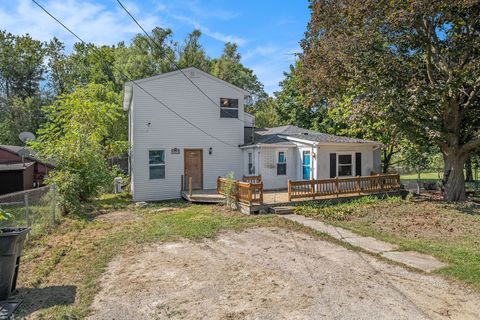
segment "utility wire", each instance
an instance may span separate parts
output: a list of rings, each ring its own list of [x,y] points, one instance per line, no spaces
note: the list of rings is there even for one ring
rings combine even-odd
[[[120,0],[117,0],[117,2],[122,8],[131,18],[135,23],[143,32],[150,40],[152,44],[152,46],[154,46],[159,50],[163,49],[161,47],[153,38],[143,27],[138,21],[129,11],[122,3]],[[212,102],[215,107],[218,107],[217,103],[196,84],[187,76],[174,59],[171,59],[167,54],[166,57],[169,61],[171,63],[175,66],[177,70],[181,72],[184,77],[195,87],[209,100]],[[246,121],[238,119],[239,118],[234,118],[234,119],[246,124]]]
[[[131,79],[121,70],[112,65],[112,68],[118,71],[126,79],[130,82],[134,84],[148,95],[155,100],[164,107],[189,124],[193,127],[197,129],[205,134],[210,137],[226,145],[236,148],[238,148],[238,145],[234,145],[220,139],[209,133],[198,126],[178,113],[163,102],[157,98],[138,84],[135,80]],[[36,0],[32,0],[35,4],[54,20],[81,42],[88,47],[89,45],[79,36],[69,28],[40,4]],[[103,55],[99,54],[95,47],[90,46],[95,54],[101,59],[105,61]]]

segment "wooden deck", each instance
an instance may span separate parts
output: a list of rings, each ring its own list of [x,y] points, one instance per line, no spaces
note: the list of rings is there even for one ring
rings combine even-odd
[[[288,190],[267,190],[263,192],[263,203],[259,204],[248,204],[240,203],[241,211],[245,213],[264,212],[271,212],[273,207],[274,208],[289,206],[294,206],[303,202],[314,201],[329,201],[327,200],[345,201],[364,196],[391,196],[396,195],[403,196],[408,192],[404,190],[396,190],[374,193],[346,193],[337,195],[321,196],[317,196],[314,200],[310,197],[293,199],[289,202],[288,197]],[[212,189],[208,190],[193,190],[191,195],[186,191],[182,191],[182,198],[193,203],[200,203],[211,204],[222,203],[226,198],[222,195],[217,193],[217,190]]]
[[[211,203],[209,204],[221,203],[226,198],[222,195],[217,193],[217,190],[213,189],[208,189],[210,190],[192,190],[192,191],[191,195],[189,191],[182,191],[182,198],[190,202],[197,203]]]
[[[276,208],[282,212],[285,206],[293,206],[301,202],[314,201],[334,200],[340,202],[359,197],[370,195],[381,197],[389,195],[406,195],[406,191],[401,189],[400,178],[399,174],[376,174],[378,175],[314,180],[288,181],[288,187],[284,190],[264,190],[261,176],[245,177],[240,181],[217,177],[217,189],[203,190],[192,190],[191,178],[186,179],[182,176],[182,181],[183,190],[180,195],[188,201],[198,203],[218,203],[223,202],[229,193],[234,193],[233,197],[239,205],[239,210],[245,213],[264,212],[276,212]],[[187,181],[187,185],[183,184]]]

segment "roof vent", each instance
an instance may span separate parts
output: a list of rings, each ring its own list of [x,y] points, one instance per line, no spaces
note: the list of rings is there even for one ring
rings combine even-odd
[[[190,70],[188,71],[188,75],[191,79],[192,78],[198,77],[198,75],[196,71],[194,70]]]
[[[308,132],[303,132],[302,135],[308,135]]]

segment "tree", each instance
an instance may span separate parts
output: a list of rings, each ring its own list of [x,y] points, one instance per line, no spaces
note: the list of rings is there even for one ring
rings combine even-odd
[[[42,108],[44,101],[39,95],[33,95],[35,96],[24,98],[12,98],[9,100],[9,104],[2,108],[2,114],[0,117],[0,141],[4,144],[18,145],[23,143],[19,138],[19,134],[24,131],[36,132],[45,119],[45,117]]]
[[[318,103],[311,105],[307,105],[305,98],[300,88],[300,82],[297,75],[298,62],[296,66],[290,65],[290,72],[285,72],[284,74],[285,78],[279,83],[281,90],[274,93],[276,105],[276,112],[278,116],[278,120],[279,124],[284,125],[294,124],[304,128],[316,130],[320,130],[324,129],[321,125],[326,110]]]
[[[126,46],[123,42],[118,45],[115,51],[114,73],[117,85],[120,89],[126,80],[125,75],[130,79],[139,79],[149,77],[157,74],[171,71],[175,69],[174,63],[175,61],[175,53],[172,47],[176,45],[171,39],[173,34],[170,29],[154,28],[150,36],[153,40],[144,35],[139,34],[135,36],[130,46]]]
[[[312,17],[301,45],[304,51],[302,58],[302,76],[310,92],[323,95],[333,101],[352,88],[357,88],[356,102],[367,102],[377,107],[382,117],[398,124],[401,131],[407,138],[420,145],[435,144],[442,152],[444,159],[444,198],[448,201],[461,201],[465,199],[465,187],[463,171],[465,160],[470,153],[480,146],[480,105],[479,101],[480,81],[480,30],[479,23],[480,7],[476,1],[457,1],[451,0],[434,2],[423,0],[410,1],[342,0],[335,1],[311,0]]]
[[[120,95],[114,92],[111,87],[99,84],[90,84],[84,87],[78,87],[71,93],[62,95],[51,105],[44,108],[48,119],[38,132],[38,139],[32,143],[32,147],[45,159],[53,159],[57,165],[56,170],[49,175],[48,182],[56,184],[60,195],[60,202],[66,212],[79,210],[81,203],[90,199],[102,191],[113,182],[113,174],[107,164],[107,157],[126,151],[118,148],[119,144],[126,145],[122,140],[126,138],[125,134],[118,137],[119,124],[123,123],[125,117],[120,105]]]
[[[252,98],[251,105],[263,99],[266,99],[268,95],[264,92],[264,87],[252,70],[244,66],[241,62],[241,56],[238,50],[238,46],[234,43],[227,42],[224,47],[221,57],[212,61],[211,74],[223,80],[235,85],[248,91],[252,94]]]
[[[188,34],[184,42],[184,45],[177,48],[178,54],[178,65],[180,68],[195,67],[203,71],[210,72],[211,62],[207,55],[203,46],[200,42],[201,32],[200,30],[195,30]]]
[[[23,36],[16,36],[4,31],[0,31],[0,95],[7,100],[12,97],[26,98],[33,96],[39,92],[40,83],[44,78],[44,74],[46,70],[44,63],[46,52],[44,43],[33,39],[27,34]]]

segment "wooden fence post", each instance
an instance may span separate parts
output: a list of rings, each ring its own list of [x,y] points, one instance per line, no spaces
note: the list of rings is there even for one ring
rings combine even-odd
[[[288,201],[291,202],[291,181],[289,178],[288,183]]]
[[[360,196],[361,192],[360,180],[360,176],[357,176],[356,179],[356,187],[357,191],[359,194]]]

